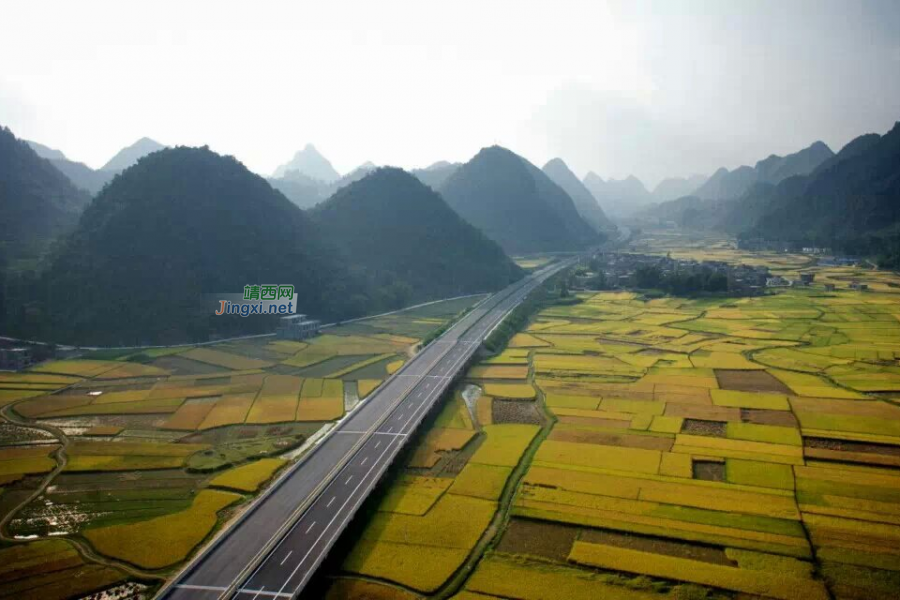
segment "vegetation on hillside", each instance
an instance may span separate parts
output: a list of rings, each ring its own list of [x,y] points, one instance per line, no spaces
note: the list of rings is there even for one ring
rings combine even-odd
[[[382,307],[395,308],[425,300],[499,289],[521,277],[523,272],[505,255],[500,247],[456,214],[439,195],[410,174],[395,168],[381,168],[358,181],[344,187],[310,213],[324,236],[338,248],[348,264],[373,291],[375,304]]]
[[[539,169],[521,157],[501,147],[496,146],[482,149],[477,155],[447,178],[440,190],[449,205],[465,219],[503,247],[510,254],[549,251],[578,250],[601,242],[604,238],[592,229],[579,215],[571,198]]]
[[[46,159],[39,157],[27,142],[17,139],[9,129],[0,126],[0,231],[0,250],[5,249],[8,258],[37,255],[56,236],[72,227],[76,222],[78,214],[90,200],[88,194],[78,189]]]
[[[203,294],[240,293],[245,285],[261,283],[294,284],[302,309],[328,319],[362,315],[369,307],[364,287],[347,273],[306,215],[233,158],[219,156],[205,148],[164,149],[144,158],[105,188],[84,213],[76,230],[56,252],[31,305],[32,320],[13,324],[51,340],[115,345],[209,339],[209,335],[272,331],[274,323],[268,318],[213,317],[214,304]]]

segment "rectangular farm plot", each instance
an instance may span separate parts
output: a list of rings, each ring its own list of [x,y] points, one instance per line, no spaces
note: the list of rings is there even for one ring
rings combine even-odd
[[[513,467],[491,465],[469,462],[455,478],[450,489],[451,493],[464,496],[468,496],[490,500],[498,501]]]
[[[344,563],[343,570],[386,579],[426,592],[435,590],[462,564],[496,512],[496,502],[445,493],[424,516],[378,512],[369,522],[363,533],[361,542],[357,543]]]
[[[347,366],[327,374],[325,377],[338,379],[349,375],[355,371],[361,370],[365,368],[395,356],[393,353],[384,353],[362,359]]]
[[[802,446],[802,439],[799,432],[796,428],[754,424],[753,423],[733,422],[729,422],[726,426],[726,436],[730,439],[763,442],[774,444],[780,444],[792,446]]]
[[[62,600],[75,597],[84,598],[97,590],[107,588],[125,580],[124,573],[116,569],[86,562],[70,542],[58,539],[29,542],[11,545],[0,550],[0,588],[6,598],[14,597],[23,600]]]
[[[827,600],[829,596],[822,583],[795,573],[785,573],[769,570],[763,571],[751,568],[745,569],[630,549],[576,541],[569,556],[570,561],[590,566],[674,579],[786,600]]]
[[[508,345],[509,348],[522,348],[545,347],[551,346],[551,344],[533,335],[525,333],[518,333],[511,339]]]
[[[482,364],[489,365],[527,365],[529,350],[527,349],[506,349],[496,356],[484,360]]]
[[[164,429],[187,431],[192,431],[198,429],[216,404],[216,399],[199,399],[201,400],[187,401],[178,408],[160,428]]]
[[[247,393],[223,396],[215,403],[199,426],[199,430],[204,430],[228,425],[244,423],[247,415],[256,397],[256,393]]]
[[[289,358],[282,361],[282,364],[290,366],[303,368],[319,363],[337,356],[337,352],[327,347],[314,346],[310,346],[299,351]]]
[[[864,395],[854,391],[839,387],[823,377],[815,374],[793,372],[774,369],[770,369],[769,372],[789,387],[796,395],[801,396],[832,398],[865,399]]]
[[[206,444],[180,444],[172,443],[80,441],[74,443],[68,448],[69,459],[66,471],[117,471],[180,468],[184,465],[190,455],[208,448]]]
[[[803,450],[800,446],[740,440],[678,433],[672,451],[695,455],[756,460],[763,462],[773,462],[781,464],[803,464]]]
[[[246,422],[264,424],[291,421],[295,420],[300,393],[304,380],[297,377],[285,375],[268,375],[247,416]]]
[[[275,458],[265,458],[229,470],[217,476],[210,482],[211,486],[221,487],[249,493],[257,491],[262,484],[271,479],[275,472],[288,463],[284,460]]]
[[[433,428],[418,445],[410,460],[409,466],[415,468],[431,468],[441,459],[441,453],[463,449],[476,434],[475,430],[463,429]]]
[[[331,379],[315,379],[311,378],[306,380],[296,408],[295,421],[330,421],[341,417],[344,412],[344,400],[343,381]]]
[[[534,358],[535,370],[539,373],[552,375],[557,374],[597,374],[601,375],[608,374],[633,377],[640,377],[644,372],[642,368],[633,366],[615,358],[609,357],[543,354],[537,354]]]
[[[718,352],[702,350],[698,350],[690,354],[690,359],[695,367],[706,367],[719,369],[744,370],[760,370],[765,369],[765,366],[749,361],[740,354],[728,352]]]
[[[383,381],[379,379],[362,379],[357,381],[357,394],[360,399],[368,397]]]
[[[216,524],[217,512],[239,500],[240,496],[230,493],[204,489],[198,495],[189,509],[181,512],[131,524],[112,526],[85,530],[84,535],[100,553],[129,562],[143,568],[156,569],[172,565],[182,560],[203,540]]]
[[[458,600],[484,600],[488,598],[514,598],[526,600],[654,600],[659,594],[642,590],[632,590],[611,581],[608,575],[541,561],[524,561],[521,556],[511,556],[500,553],[490,553],[479,563],[476,570],[467,581],[465,591],[457,596]]]
[[[105,372],[120,367],[122,363],[114,361],[74,360],[62,360],[43,363],[31,368],[31,372],[40,373],[48,373],[81,377],[95,377]]]
[[[719,406],[757,409],[790,411],[790,406],[786,396],[778,394],[746,392],[718,389],[710,391],[713,404]]]
[[[452,484],[453,480],[449,478],[423,477],[406,475],[391,486],[378,508],[379,511],[386,512],[420,516],[425,515]]]
[[[542,443],[534,459],[535,463],[548,466],[563,465],[623,470],[654,474],[658,472],[661,456],[660,451],[612,446],[552,441],[548,440]]]
[[[0,449],[0,478],[5,478],[16,475],[23,475],[50,472],[56,465],[56,460],[49,456],[60,447],[56,445],[42,445],[35,447],[28,447]]]
[[[467,372],[466,377],[472,379],[503,379],[524,380],[528,375],[528,365],[521,366],[515,365],[481,365],[473,367]]]
[[[180,354],[181,357],[234,370],[263,369],[272,366],[273,363],[208,348],[195,348]]]
[[[750,392],[768,392],[780,394],[789,394],[793,393],[786,385],[766,371],[755,371],[716,369],[715,374],[718,383],[718,387],[724,390],[730,390]]]
[[[524,383],[519,384],[503,383],[488,383],[484,385],[484,393],[495,398],[531,400],[535,398],[535,390],[530,384]]]

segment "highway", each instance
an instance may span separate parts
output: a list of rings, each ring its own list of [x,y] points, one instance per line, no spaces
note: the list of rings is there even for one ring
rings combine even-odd
[[[571,259],[551,265],[485,300],[413,358],[272,485],[244,513],[199,554],[171,583],[162,589],[157,597],[172,600],[237,598],[247,600],[297,597],[349,522],[429,411],[447,390],[492,329],[540,283],[575,261]]]

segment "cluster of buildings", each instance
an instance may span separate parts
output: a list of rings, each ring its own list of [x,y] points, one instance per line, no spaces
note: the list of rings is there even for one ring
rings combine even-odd
[[[803,287],[810,286],[814,281],[815,277],[815,273],[801,273],[799,279],[790,280],[778,275],[766,278],[766,287],[774,288],[777,287]]]
[[[635,286],[635,272],[642,267],[657,268],[663,277],[674,275],[690,275],[696,273],[715,273],[725,275],[728,281],[728,291],[735,295],[750,295],[761,294],[766,286],[770,274],[767,267],[746,265],[734,265],[721,261],[705,261],[673,259],[669,256],[665,256],[624,253],[598,253],[592,258],[591,263],[605,275],[606,287],[612,289],[626,288]],[[581,276],[579,283],[586,284],[596,276],[592,272]]]
[[[728,293],[738,296],[762,295],[766,288],[803,287],[811,286],[815,280],[815,273],[800,273],[798,278],[790,279],[770,273],[767,267],[741,264],[735,265],[720,261],[680,260],[665,256],[624,253],[599,253],[594,255],[590,261],[591,267],[604,275],[606,289],[622,289],[636,286],[635,272],[642,267],[656,268],[664,278],[675,274],[686,275],[701,272],[722,274],[728,279]],[[591,289],[591,283],[598,274],[594,272],[587,272],[575,277],[574,286],[583,289]],[[868,284],[857,281],[848,284],[848,290],[863,291],[868,290]],[[827,282],[824,286],[825,292],[832,292],[836,290],[835,284]]]
[[[815,273],[801,273],[799,279],[789,280],[781,276],[777,276],[769,277],[766,282],[766,287],[774,288],[781,287],[804,287],[812,285],[815,279]],[[858,281],[854,281],[849,284],[847,289],[858,291],[867,291],[869,285]],[[827,293],[836,291],[836,285],[833,283],[824,283],[824,289]]]

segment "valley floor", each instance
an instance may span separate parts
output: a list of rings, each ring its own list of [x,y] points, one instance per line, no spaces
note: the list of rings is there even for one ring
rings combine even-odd
[[[0,373],[0,598],[144,598],[258,493],[284,466],[304,453],[326,430],[403,364],[416,344],[481,298],[466,298],[441,302],[328,329],[323,334],[304,342],[261,338],[226,342],[210,346],[94,353],[76,359],[47,362],[21,373]]]
[[[787,278],[815,273],[812,286],[777,290],[762,297],[705,299],[644,298],[630,292],[584,293],[579,304],[546,308],[497,356],[474,366],[347,545],[347,557],[336,557],[322,584],[329,598],[407,598],[422,597],[548,599],[609,598],[626,599],[767,597],[788,600],[897,598],[900,579],[900,277],[886,271],[818,267],[805,255],[740,253],[728,241],[690,240],[669,235],[640,240],[641,250],[680,257],[764,264]],[[868,292],[849,291],[852,280],[869,284]]]

